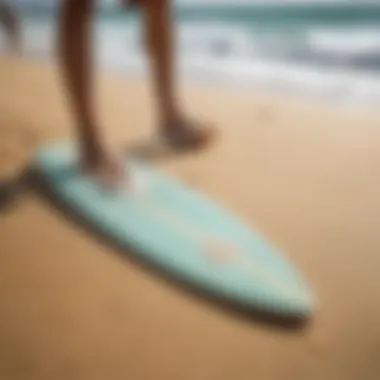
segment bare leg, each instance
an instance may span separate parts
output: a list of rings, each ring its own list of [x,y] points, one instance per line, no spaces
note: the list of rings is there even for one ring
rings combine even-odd
[[[0,5],[0,23],[4,25],[7,34],[8,34],[11,50],[15,53],[20,51],[21,45],[21,29],[19,16],[16,10],[7,3],[3,1]]]
[[[188,122],[181,112],[175,93],[175,74],[173,44],[173,18],[171,13],[172,9],[170,0],[142,0],[141,4],[144,10],[146,41],[148,53],[150,54],[152,71],[153,76],[156,87],[156,91],[158,102],[161,133],[168,141],[174,145],[190,147],[201,147],[208,144],[213,136],[213,130],[202,125],[198,125]]]
[[[152,73],[156,86],[156,91],[158,99],[160,125],[164,126],[171,122],[180,118],[178,111],[177,100],[174,93],[174,80],[173,37],[173,31],[171,9],[171,4],[166,0],[152,0],[147,2],[144,6],[145,14],[145,28],[147,49],[151,59]]]
[[[119,167],[108,155],[103,145],[103,140],[96,122],[92,102],[92,95],[93,91],[92,87],[93,81],[92,75],[93,63],[91,47],[91,33],[94,9],[94,1],[90,0],[63,0],[62,7],[59,44],[62,72],[66,80],[68,93],[78,124],[79,141],[81,149],[84,169],[92,174],[102,177],[107,181],[119,174]]]

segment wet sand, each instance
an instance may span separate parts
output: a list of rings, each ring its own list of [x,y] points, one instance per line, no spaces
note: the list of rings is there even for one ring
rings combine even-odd
[[[23,379],[240,380],[263,380],[378,379],[380,375],[380,275],[380,240],[379,233],[380,197],[380,116],[363,112],[346,112],[280,98],[248,95],[238,92],[187,85],[183,90],[184,101],[191,114],[214,121],[222,131],[221,140],[206,152],[164,159],[156,163],[182,180],[196,187],[231,209],[281,247],[304,275],[319,298],[319,307],[312,323],[301,331],[288,331],[260,324],[220,308],[167,282],[110,247],[102,244],[65,218],[36,194],[25,189],[12,206],[0,213],[0,379]],[[0,172],[4,181],[10,181],[27,162],[37,144],[73,136],[73,125],[56,71],[51,66],[29,62],[1,59],[0,64]],[[144,81],[101,76],[97,90],[98,114],[111,145],[123,149],[148,139],[154,127],[153,97]]]

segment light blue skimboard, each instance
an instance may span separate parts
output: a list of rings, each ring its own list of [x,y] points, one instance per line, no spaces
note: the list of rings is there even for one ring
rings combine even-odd
[[[85,217],[92,225],[113,239],[120,245],[131,247],[146,259],[168,271],[177,277],[217,296],[265,312],[270,312],[285,317],[308,317],[312,311],[313,305],[308,289],[291,265],[284,260],[273,248],[239,221],[215,204],[148,165],[130,159],[125,165],[131,171],[132,183],[142,181],[140,191],[114,194],[107,192],[95,182],[81,174],[76,165],[76,150],[71,145],[59,145],[42,148],[36,157],[36,167],[56,194],[78,213]]]

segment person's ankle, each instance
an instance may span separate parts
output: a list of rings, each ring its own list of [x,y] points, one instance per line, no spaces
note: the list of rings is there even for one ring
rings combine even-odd
[[[82,160],[85,164],[93,167],[96,166],[100,165],[104,158],[106,156],[105,151],[99,144],[91,143],[84,143],[81,147],[81,156]]]

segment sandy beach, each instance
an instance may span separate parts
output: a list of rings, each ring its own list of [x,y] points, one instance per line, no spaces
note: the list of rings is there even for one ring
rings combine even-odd
[[[318,299],[318,309],[311,324],[301,331],[281,330],[245,319],[185,292],[91,237],[83,230],[63,217],[33,192],[23,191],[12,206],[0,213],[0,378],[6,380],[80,379],[181,380],[321,380],[378,380],[380,373],[380,278],[378,274],[380,258],[379,216],[380,212],[380,115],[362,111],[346,111],[279,97],[253,95],[204,86],[186,85],[182,89],[185,105],[192,115],[215,122],[221,131],[221,139],[206,152],[162,159],[157,165],[210,196],[236,213],[283,249],[313,288]],[[11,181],[27,164],[38,144],[73,137],[73,124],[55,67],[47,64],[1,58],[0,63],[0,172],[4,181]],[[154,99],[146,81],[103,75],[98,80],[97,92],[98,116],[110,144],[119,149],[125,149],[147,140],[154,131]]]

